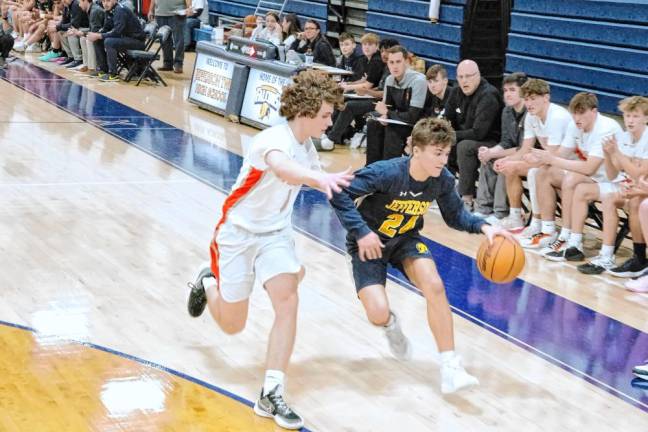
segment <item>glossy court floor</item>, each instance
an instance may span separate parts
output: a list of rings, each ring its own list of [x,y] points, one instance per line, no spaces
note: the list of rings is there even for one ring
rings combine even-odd
[[[198,264],[207,258],[207,248],[219,208],[240,167],[240,155],[256,131],[185,103],[190,70],[182,77],[169,76],[169,88],[96,82],[46,64],[42,68],[18,60],[0,75],[0,287],[0,431],[248,431],[279,430],[271,421],[254,416],[250,407],[260,389],[267,333],[273,318],[269,301],[261,289],[253,294],[249,324],[242,334],[232,337],[222,334],[207,316],[191,320],[185,310],[185,285]],[[380,332],[367,323],[354,292],[342,253],[343,233],[321,193],[305,189],[294,208],[298,252],[308,271],[302,286],[298,337],[288,377],[288,397],[311,431],[447,431],[648,430],[648,390],[633,381],[630,368],[648,357],[648,297],[625,292],[619,281],[608,277],[584,278],[568,265],[549,263],[531,253],[522,277],[509,285],[491,285],[480,277],[472,260],[481,238],[448,230],[438,215],[430,213],[425,231],[453,305],[458,348],[469,370],[479,377],[482,386],[452,397],[439,395],[438,356],[426,323],[423,298],[393,271],[388,293],[414,348],[413,360],[401,363],[391,358]],[[322,155],[326,167],[362,166],[363,153],[340,148]]]

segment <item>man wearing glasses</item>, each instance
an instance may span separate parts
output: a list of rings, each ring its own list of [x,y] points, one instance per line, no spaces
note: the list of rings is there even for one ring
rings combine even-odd
[[[331,45],[321,34],[319,22],[310,19],[305,22],[304,31],[299,34],[299,39],[295,40],[290,47],[290,49],[302,54],[305,54],[309,52],[313,55],[313,62],[335,67],[336,61]]]
[[[459,181],[458,190],[468,210],[472,211],[480,162],[478,158],[478,149],[483,146],[491,148],[496,145],[500,139],[501,114],[503,107],[502,98],[497,89],[482,78],[477,64],[471,60],[464,60],[458,64],[456,75],[459,89],[450,96],[446,105],[445,116],[451,123],[456,132],[456,139],[457,143],[453,148],[448,165],[449,170],[459,172]]]

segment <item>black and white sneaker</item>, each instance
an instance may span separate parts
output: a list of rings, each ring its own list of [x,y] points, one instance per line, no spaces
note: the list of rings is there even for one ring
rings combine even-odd
[[[254,412],[260,416],[274,419],[277,424],[283,428],[288,429],[298,429],[302,428],[304,423],[302,418],[289,407],[284,400],[282,395],[277,393],[278,386],[265,395],[264,395],[262,390],[259,398],[254,405]]]
[[[613,276],[623,278],[628,278],[637,277],[641,275],[648,267],[648,261],[639,259],[635,254],[629,259],[625,261],[625,262],[618,266],[610,269],[606,272]]]
[[[199,270],[194,282],[190,282],[187,284],[190,290],[189,291],[187,303],[187,307],[189,314],[193,317],[199,317],[203,312],[207,304],[207,298],[203,282],[204,279],[208,277],[214,277],[211,271],[210,267],[204,267]]]
[[[576,247],[568,247],[568,248],[556,251],[549,252],[544,255],[545,258],[549,260],[558,262],[563,261],[572,261],[570,262],[579,261],[584,261],[585,257],[584,253]]]

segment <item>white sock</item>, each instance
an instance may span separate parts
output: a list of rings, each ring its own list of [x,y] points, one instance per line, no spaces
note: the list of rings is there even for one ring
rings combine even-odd
[[[571,234],[571,230],[572,229],[563,227],[561,230],[559,237],[560,240],[566,241],[570,239]]]
[[[540,207],[537,199],[536,188],[536,180],[537,168],[532,168],[528,170],[527,177],[527,182],[529,191],[531,207],[533,214],[540,214]]]
[[[575,247],[579,249],[579,250],[582,249],[582,239],[583,235],[582,233],[578,233],[572,232],[569,238],[568,242],[568,246],[571,247]]]
[[[445,351],[440,353],[441,361],[442,365],[451,362],[455,357],[455,351],[453,350],[448,350],[450,351]]]
[[[510,208],[510,210],[509,215],[514,218],[521,218],[522,214],[522,209],[520,208]]]
[[[601,250],[601,255],[607,257],[612,257],[614,253],[614,245],[602,245]]]
[[[555,228],[555,222],[553,221],[543,221],[541,222],[542,226],[542,233],[545,234],[554,234],[556,229]]]
[[[542,223],[541,219],[534,217],[533,216],[530,225],[532,228],[537,229],[541,229],[542,225]]]
[[[285,375],[283,371],[277,370],[266,370],[264,383],[263,386],[263,393],[264,395],[271,391],[278,386],[277,393],[279,394],[283,394],[284,386],[284,381]]]

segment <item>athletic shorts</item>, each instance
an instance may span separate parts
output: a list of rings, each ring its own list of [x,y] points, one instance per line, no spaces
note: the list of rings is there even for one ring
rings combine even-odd
[[[218,252],[217,257],[212,256],[211,268],[213,273],[219,276],[218,281],[220,294],[225,301],[230,303],[237,302],[247,299],[251,295],[255,281],[257,278],[262,285],[277,275],[285,273],[298,273],[301,269],[301,265],[296,256],[292,227],[288,227],[282,230],[261,234],[253,233],[225,222],[218,230],[215,241]]]
[[[357,293],[363,288],[372,285],[386,285],[388,263],[405,274],[402,263],[407,258],[427,258],[432,259],[432,255],[421,236],[416,234],[402,236],[391,240],[385,244],[382,258],[373,260],[361,261],[358,254],[357,245],[349,247],[349,253],[351,260],[351,267],[356,290]]]
[[[607,181],[603,182],[597,182],[597,183],[599,190],[599,197],[601,198],[609,194],[614,194],[620,192],[621,192],[621,188],[619,184],[620,183],[615,183]]]

